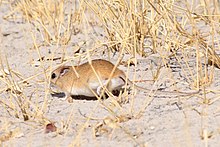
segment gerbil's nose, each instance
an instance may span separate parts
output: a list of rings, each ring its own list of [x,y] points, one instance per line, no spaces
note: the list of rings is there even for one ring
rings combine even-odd
[[[51,78],[52,79],[56,78],[56,74],[54,73],[52,73]]]

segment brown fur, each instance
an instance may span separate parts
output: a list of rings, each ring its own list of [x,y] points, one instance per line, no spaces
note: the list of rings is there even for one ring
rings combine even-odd
[[[51,78],[51,86],[54,86],[65,92],[65,94],[69,96],[72,95],[76,95],[95,96],[96,93],[97,95],[97,88],[102,86],[102,84],[105,85],[110,92],[115,89],[120,89],[125,83],[123,79],[121,79],[121,77],[125,77],[124,72],[117,68],[115,68],[115,70],[111,76],[111,74],[114,68],[114,66],[112,63],[105,60],[98,59],[92,61],[92,67],[88,62],[81,65],[72,67],[73,66],[62,66],[53,71],[51,75],[54,74],[57,76],[55,78]],[[116,85],[112,84],[112,79],[115,79],[123,83]],[[107,85],[106,84],[109,78],[111,79]]]

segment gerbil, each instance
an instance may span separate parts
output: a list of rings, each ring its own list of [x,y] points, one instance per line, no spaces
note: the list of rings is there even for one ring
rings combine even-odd
[[[59,89],[66,94],[65,99],[69,98],[72,95],[82,95],[90,97],[94,97],[96,95],[100,95],[102,91],[102,87],[104,86],[111,92],[114,90],[119,90],[125,85],[126,81],[126,77],[125,73],[116,67],[113,73],[112,72],[114,68],[114,65],[110,62],[105,60],[99,59],[95,59],[97,60],[92,60],[92,66],[87,62],[78,66],[62,66],[54,70],[51,74],[51,82],[50,84],[51,88],[55,87]],[[187,92],[174,92],[164,91],[166,92],[178,94],[194,94],[199,92],[185,93]],[[149,92],[151,90],[140,87],[134,84],[134,87],[140,90],[148,91]],[[128,84],[132,85],[134,83],[128,79],[127,80]]]

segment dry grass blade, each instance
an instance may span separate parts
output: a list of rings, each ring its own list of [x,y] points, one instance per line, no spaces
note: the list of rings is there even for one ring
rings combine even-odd
[[[5,120],[26,122],[33,121],[35,126],[41,125],[41,132],[45,131],[44,135],[57,134],[61,136],[50,137],[59,140],[57,145],[67,144],[65,139],[70,140],[69,145],[76,146],[96,144],[110,140],[125,146],[130,142],[134,146],[145,144],[149,141],[153,141],[152,146],[161,146],[164,140],[171,143],[176,142],[176,146],[190,146],[194,145],[194,140],[199,140],[195,145],[200,146],[212,146],[215,139],[219,137],[219,133],[212,133],[212,129],[218,125],[209,122],[219,122],[219,109],[215,109],[219,107],[219,79],[220,59],[219,55],[220,39],[220,30],[219,26],[220,20],[220,5],[219,0],[180,1],[176,0],[164,1],[142,0],[19,0],[12,1],[0,0],[1,11],[3,19],[0,19],[2,25],[0,43],[1,56],[0,61],[0,91],[1,97],[0,104]],[[129,85],[134,88],[130,92],[125,85],[125,93],[116,97],[103,86],[102,95],[96,95],[98,101],[76,101],[71,99],[71,104],[59,100],[50,96],[50,72],[57,67],[66,64],[74,66],[97,58],[107,58],[116,64],[110,76],[121,62],[126,63],[119,67],[126,72],[127,77],[134,81],[142,81],[146,83],[137,83],[145,87],[165,89],[199,89],[201,93],[186,98],[181,96],[175,99],[175,104],[180,103],[181,107],[170,104],[171,98],[158,99],[158,95],[135,90],[134,85]],[[9,141],[17,135],[18,130],[0,132],[0,143]],[[86,119],[76,112],[79,109],[85,112]],[[109,99],[103,101],[100,97],[105,94],[109,95]],[[192,108],[198,111],[199,116],[194,115]],[[207,67],[207,60],[209,65],[213,65],[219,69]],[[192,134],[192,128],[196,130],[196,135]],[[98,78],[99,73],[92,67]],[[153,80],[154,84],[148,83],[147,80]],[[91,118],[103,118],[97,121]],[[5,54],[9,59],[2,59]],[[216,115],[211,115],[214,109]],[[159,144],[153,140],[160,140]],[[175,140],[180,139],[180,144]],[[2,126],[8,130],[8,126]],[[24,136],[26,140],[29,134]],[[139,80],[142,76],[144,80]],[[201,140],[205,140],[203,145]]]

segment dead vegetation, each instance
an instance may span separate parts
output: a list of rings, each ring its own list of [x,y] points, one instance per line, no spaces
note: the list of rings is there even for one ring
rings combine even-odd
[[[54,66],[52,65],[55,58],[62,64],[74,61],[90,61],[94,54],[102,52],[110,57],[115,53],[118,57],[118,62],[122,60],[128,65],[128,72],[131,61],[136,68],[140,57],[146,58],[154,54],[158,54],[162,60],[161,65],[170,68],[171,65],[166,60],[173,58],[182,69],[188,85],[191,89],[201,89],[203,102],[201,104],[203,108],[201,116],[204,125],[201,130],[202,139],[207,141],[210,137],[206,124],[207,119],[203,119],[210,104],[219,100],[219,96],[210,99],[205,96],[210,92],[217,92],[214,90],[210,90],[209,87],[214,82],[214,75],[215,67],[220,68],[219,48],[220,46],[220,30],[219,26],[220,20],[220,4],[218,0],[206,1],[207,0],[191,1],[165,1],[137,0],[123,1],[124,0],[110,1],[104,0],[100,1],[92,0],[87,1],[41,0],[24,0],[8,1],[2,0],[0,5],[9,5],[12,11],[4,16],[4,20],[11,21],[22,20],[23,23],[27,23],[31,25],[30,36],[33,41],[33,49],[38,55],[40,69],[44,69],[40,74],[30,75],[30,77],[24,77],[14,70],[3,54],[0,55],[1,59],[0,76],[1,86],[0,92],[6,95],[5,99],[0,100],[0,104],[11,116],[26,121],[34,121],[44,126],[48,124],[53,124],[53,121],[47,118],[44,114],[48,108],[49,82],[49,73]],[[132,109],[133,101],[136,95],[136,91],[132,91],[130,97],[126,94],[121,94],[119,99],[130,100],[131,105],[130,110],[123,110],[122,104],[111,94],[108,95],[113,98],[110,105],[100,101],[101,106],[108,110],[109,114],[104,118],[98,119],[98,124],[93,126],[94,138],[106,132],[110,136],[114,135],[113,130],[119,129],[130,137],[135,143],[139,144],[137,135],[132,136],[126,128],[120,125],[125,121],[135,118],[141,117],[144,112],[153,99],[153,97],[146,97],[144,105],[140,107],[140,111],[135,112]],[[40,99],[37,95],[37,89],[32,89],[33,93],[35,97],[26,95],[25,90],[32,85],[32,80],[41,75],[44,76],[44,81],[40,84],[44,86],[45,95],[43,105],[37,105],[33,99]],[[72,47],[73,57],[69,57],[66,48],[78,33],[83,33],[86,37],[85,42],[76,44],[77,48]],[[77,131],[76,137],[73,137],[72,145],[79,145],[80,138],[84,131],[87,127],[92,117],[88,117],[85,122]],[[10,136],[15,136],[13,132],[3,131],[4,133],[0,137],[0,143],[9,140]],[[102,28],[102,39],[90,34],[96,29],[95,27]],[[42,54],[42,49],[46,50],[52,46],[50,57]],[[189,56],[192,55],[196,58],[194,65],[189,65]],[[83,47],[87,42],[87,40],[92,40],[94,45],[84,49]],[[154,74],[153,82],[156,82],[160,71],[160,67]],[[70,124],[66,124],[62,129],[66,132]],[[60,129],[55,126],[51,130],[55,132]],[[62,53],[60,57],[56,57],[58,52]],[[129,56],[129,59],[122,58],[126,55]],[[114,112],[115,108],[119,109],[119,112]],[[130,115],[125,117],[124,111]],[[212,68],[205,66],[210,64]],[[4,52],[2,46],[0,51]],[[184,62],[185,67],[181,66]],[[67,122],[72,123],[69,119]]]

